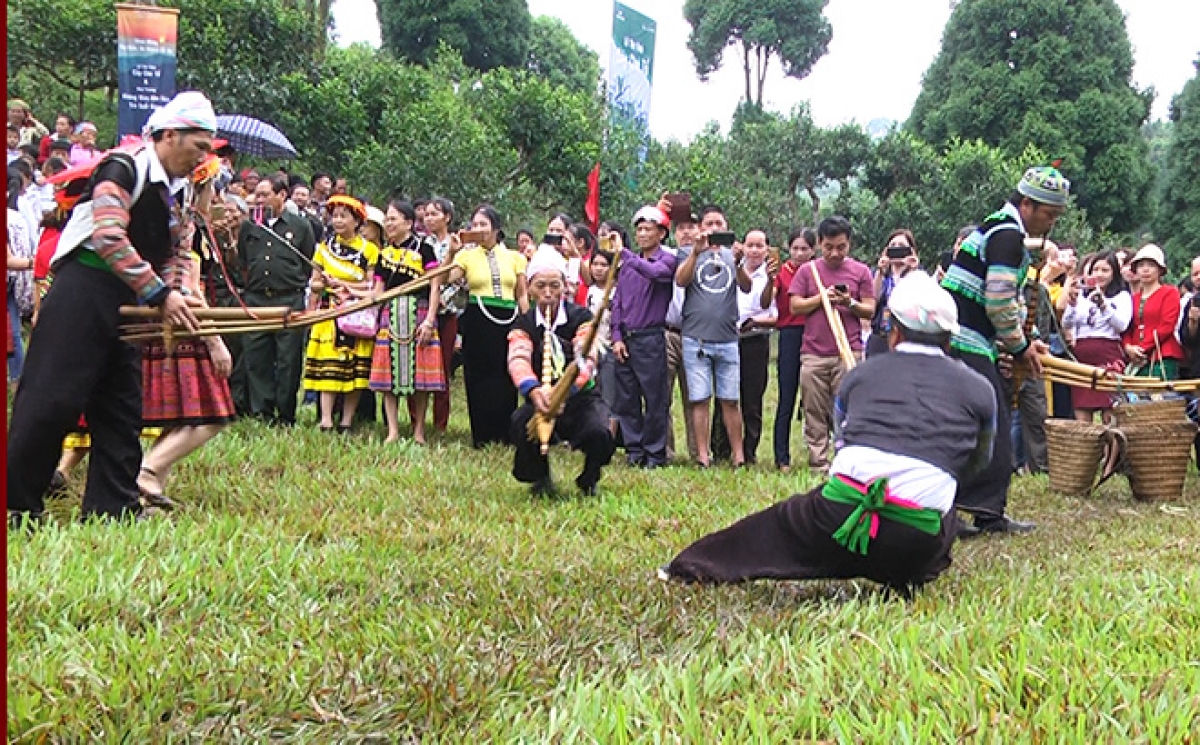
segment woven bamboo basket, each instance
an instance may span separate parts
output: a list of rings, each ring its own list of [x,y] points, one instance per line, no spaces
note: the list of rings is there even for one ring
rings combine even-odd
[[[1122,428],[1127,441],[1127,458],[1129,465],[1129,479],[1134,498],[1140,501],[1154,502],[1181,498],[1196,427],[1188,421],[1167,424],[1151,424],[1136,426],[1127,426]]]
[[[1165,424],[1174,424],[1187,422],[1186,409],[1186,401],[1182,398],[1166,398],[1158,400],[1149,400],[1134,402],[1121,402],[1116,405],[1112,409],[1116,426],[1120,427]]]
[[[1106,430],[1105,426],[1064,419],[1046,419],[1045,427],[1049,459],[1049,481],[1051,488],[1060,493],[1075,496],[1085,496],[1092,488],[1102,457],[1103,448],[1102,439]]]

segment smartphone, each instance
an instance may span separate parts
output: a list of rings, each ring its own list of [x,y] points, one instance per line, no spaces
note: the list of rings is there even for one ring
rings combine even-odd
[[[568,282],[572,284],[578,284],[580,275],[581,259],[577,258],[569,258],[567,261],[567,268],[566,277]]]
[[[721,246],[726,247],[733,246],[736,241],[736,235],[732,232],[715,232],[708,235],[708,242],[710,246]]]
[[[678,193],[671,193],[667,195],[667,200],[670,205],[670,212],[669,217],[672,224],[687,223],[694,221],[692,217],[691,197],[689,193],[683,192]]]
[[[776,262],[781,262],[781,253],[779,248],[775,247],[768,247],[768,257]]]
[[[906,258],[912,254],[912,249],[907,246],[887,246],[885,250],[887,259],[902,259]]]
[[[460,232],[460,240],[464,245],[471,244],[481,244],[488,236],[488,231],[465,230]]]
[[[560,234],[545,234],[542,239],[542,243],[556,247],[556,248],[561,246],[563,242],[563,236]]]
[[[844,294],[848,294],[848,286],[845,284],[839,283],[834,285],[834,289],[838,292]]]
[[[598,238],[598,245],[600,250],[606,253],[612,253],[612,241],[610,236],[607,234]]]

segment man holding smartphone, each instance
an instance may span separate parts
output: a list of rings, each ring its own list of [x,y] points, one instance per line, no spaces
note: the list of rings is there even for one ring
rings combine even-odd
[[[850,257],[853,233],[850,222],[840,215],[823,219],[818,228],[818,246],[822,255],[797,272],[790,289],[792,314],[808,317],[801,352],[801,387],[803,391],[804,436],[809,452],[809,468],[823,474],[827,472],[833,455],[833,402],[847,369],[841,359],[831,323],[825,312],[822,294],[827,298],[833,311],[839,316],[852,352],[860,360],[863,352],[861,323],[873,316],[875,308],[873,280],[868,266]],[[813,266],[820,278],[814,277]]]
[[[704,468],[712,463],[709,401],[715,395],[719,403],[735,467],[744,464],[743,425],[740,409],[740,361],[738,339],[738,289],[749,293],[752,283],[743,265],[742,247],[736,243],[734,234],[723,231],[711,232],[703,230],[696,236],[694,247],[679,250],[682,257],[675,274],[675,284],[684,289],[682,328],[682,357],[688,392],[687,410],[697,441],[697,462]]]

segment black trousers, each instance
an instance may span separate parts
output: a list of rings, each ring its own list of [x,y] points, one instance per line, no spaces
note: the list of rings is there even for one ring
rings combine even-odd
[[[1007,387],[1002,380],[995,363],[980,355],[959,352],[955,350],[953,355],[963,361],[967,366],[983,375],[992,386],[997,409],[996,424],[997,430],[994,438],[992,459],[984,469],[970,478],[959,480],[955,504],[960,509],[975,514],[976,526],[1000,519],[1005,513],[1007,501],[1007,492],[1012,475],[1013,456],[1012,452],[1010,399],[1005,392]]]
[[[669,426],[670,380],[667,374],[667,363],[665,331],[661,328],[625,332],[623,340],[628,350],[628,360],[616,364],[616,414],[629,463],[635,465],[660,466],[666,463],[667,430]]]
[[[800,355],[804,332],[804,326],[779,328],[777,366],[778,400],[774,423],[774,457],[776,466],[791,466],[790,435],[793,416],[798,415],[797,402],[799,395],[800,373],[801,368]]]
[[[462,336],[463,372],[473,446],[478,447],[491,443],[507,443],[511,419],[516,407],[517,394],[507,370],[508,334],[512,322],[502,325],[492,322],[473,301],[459,319],[459,329]],[[498,318],[510,318],[512,311],[488,308],[489,313]]]
[[[765,334],[740,337],[739,342],[740,379],[739,406],[743,420],[744,458],[747,464],[757,463],[757,449],[762,437],[763,421],[763,400],[767,385],[770,354],[770,336]],[[710,435],[711,449],[714,459],[729,459],[732,455],[720,404],[715,402]]]
[[[243,353],[245,363],[250,415],[287,424],[295,424],[297,398],[303,374],[306,336],[304,329],[276,332],[247,334],[244,341]],[[260,307],[287,306],[296,311],[304,311],[304,292],[270,296],[248,291],[243,297],[249,308]]]
[[[951,548],[958,529],[954,514],[944,517],[939,534],[930,535],[909,526],[881,518],[878,533],[869,543],[866,556],[854,553],[834,541],[832,536],[854,510],[853,506],[830,501],[821,496],[822,485],[805,494],[800,494],[747,517],[725,529],[701,538],[676,556],[666,568],[671,575],[682,580],[715,583],[734,583],[756,579],[796,580],[801,579],[846,579],[862,577],[896,588],[916,587],[934,579],[951,565]]]
[[[601,478],[601,469],[610,462],[615,446],[609,427],[610,410],[596,390],[581,391],[568,399],[563,412],[555,421],[554,438],[568,441],[572,448],[584,453],[586,463],[576,482],[582,487],[594,486]],[[536,483],[550,478],[549,459],[540,452],[540,444],[528,438],[526,428],[535,413],[533,405],[526,402],[513,413],[510,436],[515,448],[513,475],[519,482]]]
[[[9,425],[7,491],[8,509],[37,513],[43,511],[43,499],[61,455],[64,435],[76,427],[80,414],[86,415],[92,446],[83,506],[83,514],[122,517],[140,511],[136,479],[142,455],[139,439],[142,409],[141,353],[138,348],[119,339],[119,306],[137,303],[135,293],[112,273],[82,265],[72,258],[57,270],[54,282],[43,303],[31,340]]]

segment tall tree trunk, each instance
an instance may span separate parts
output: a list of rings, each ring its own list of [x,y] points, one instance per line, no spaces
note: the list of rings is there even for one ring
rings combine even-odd
[[[753,103],[751,84],[750,55],[750,48],[749,44],[743,41],[744,63],[745,91],[745,99],[747,103]]]
[[[757,49],[759,59],[757,85],[757,98],[759,109],[763,104],[763,93],[766,75],[771,53],[769,49],[764,53],[762,46]]]
[[[812,203],[812,224],[815,228],[819,223],[820,215],[820,207],[821,201],[813,185],[811,184],[806,184],[805,188],[809,196]]]
[[[78,113],[77,120],[81,122],[85,120],[85,94],[87,87],[87,81],[86,77],[81,77],[79,85],[78,102]]]

